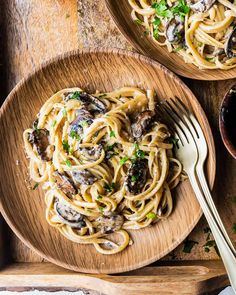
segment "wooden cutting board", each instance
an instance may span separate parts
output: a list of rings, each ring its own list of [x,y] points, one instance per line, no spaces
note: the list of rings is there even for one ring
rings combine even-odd
[[[36,66],[52,57],[69,50],[90,46],[95,47],[117,47],[132,50],[132,48],[117,30],[106,9],[103,1],[85,0],[46,0],[38,1],[26,0],[22,1],[12,0],[1,1],[1,11],[3,15],[0,22],[0,32],[2,32],[0,39],[1,54],[4,50],[4,59],[0,56],[0,65],[1,77],[0,81],[1,93],[0,91],[2,101],[18,81],[32,71]],[[213,196],[220,214],[235,245],[236,241],[236,235],[231,228],[236,221],[236,204],[232,202],[232,197],[236,195],[236,163],[226,151],[220,138],[218,124],[219,106],[225,92],[235,83],[236,79],[218,82],[195,81],[188,79],[183,79],[198,98],[208,117],[214,136],[217,158],[217,173]],[[206,242],[207,234],[203,231],[208,225],[203,217],[188,238],[197,242],[189,254],[183,252],[183,244],[163,259],[172,261],[189,260],[206,260],[219,259],[212,247],[209,252],[205,252],[203,247]],[[10,239],[13,259],[18,262],[41,262],[42,258],[38,256],[21,243],[14,235],[10,235]]]

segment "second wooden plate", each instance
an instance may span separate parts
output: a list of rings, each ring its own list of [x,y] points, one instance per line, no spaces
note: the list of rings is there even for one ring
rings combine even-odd
[[[150,57],[164,65],[171,70],[176,73],[182,76],[194,79],[203,80],[224,80],[234,78],[236,77],[236,69],[226,70],[202,70],[198,69],[195,65],[185,63],[181,57],[174,53],[169,53],[166,47],[162,47],[153,41],[149,36],[145,36],[143,28],[139,26],[134,23],[131,17],[131,8],[127,0],[121,0],[117,1],[111,0],[105,0],[108,9],[114,21],[121,32],[127,39],[137,50],[145,55]]]
[[[41,68],[17,85],[10,94],[2,107],[0,114],[0,140],[1,144],[0,163],[0,210],[12,229],[20,239],[44,258],[63,267],[82,272],[97,273],[116,273],[131,270],[149,264],[162,257],[175,248],[192,230],[201,216],[201,210],[188,181],[183,181],[174,194],[174,211],[168,219],[159,222],[153,226],[141,230],[129,231],[134,243],[121,253],[107,256],[98,253],[92,245],[80,245],[66,239],[55,229],[47,224],[45,216],[44,192],[40,189],[33,191],[27,187],[28,171],[28,161],[25,156],[23,145],[23,130],[31,126],[41,106],[51,95],[61,89],[78,86],[87,91],[93,93],[96,89],[105,92],[124,86],[137,86],[143,89],[151,89],[155,90],[160,100],[166,99],[175,95],[179,97],[188,108],[194,111],[204,131],[209,148],[209,154],[207,162],[207,176],[212,187],[215,175],[215,151],[211,131],[205,115],[196,98],[179,78],[158,63],[148,58],[135,53],[131,53],[119,50],[87,50],[80,53],[73,52],[55,59]]]

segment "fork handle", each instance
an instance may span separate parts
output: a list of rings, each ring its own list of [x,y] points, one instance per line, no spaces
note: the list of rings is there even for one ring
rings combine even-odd
[[[229,246],[234,254],[235,255],[236,255],[236,251],[232,243],[224,226],[220,216],[215,205],[210,191],[207,183],[203,169],[198,169],[198,167],[196,167],[196,172],[204,194],[209,207],[211,207],[210,208],[223,235]]]
[[[234,254],[225,239],[214,217],[199,186],[196,177],[194,169],[192,169],[188,174],[190,182],[192,186],[201,207],[211,229],[212,233],[214,237],[220,253],[221,257],[226,269],[232,288],[236,295],[236,258]]]

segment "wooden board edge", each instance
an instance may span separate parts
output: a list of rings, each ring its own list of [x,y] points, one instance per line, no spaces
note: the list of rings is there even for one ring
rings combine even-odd
[[[118,275],[107,275],[101,274],[93,275],[78,273],[64,269],[50,263],[15,263],[4,267],[0,272],[0,290],[12,290],[14,287],[23,290],[31,288],[51,290],[55,287],[57,290],[74,289],[86,289],[101,292],[105,294],[122,295],[141,295],[149,293],[154,294],[169,294],[173,290],[174,294],[203,294],[206,292],[213,292],[228,285],[228,281],[223,264],[219,261],[202,261],[186,262],[181,261],[181,265],[174,264],[172,265],[165,264],[155,267],[146,267],[142,269],[127,273]]]

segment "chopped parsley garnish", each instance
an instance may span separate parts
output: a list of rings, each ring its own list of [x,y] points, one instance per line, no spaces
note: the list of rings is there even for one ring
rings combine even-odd
[[[115,188],[115,183],[113,182],[112,181],[111,185],[107,184],[104,185],[104,189],[108,192],[112,192]]]
[[[150,212],[145,216],[150,219],[155,219],[157,216],[154,212]]]
[[[70,145],[69,145],[67,140],[63,140],[62,142],[63,148],[68,154],[70,150]]]
[[[80,135],[75,132],[76,131],[71,131],[70,133],[70,137],[72,137],[72,139],[76,139],[76,140],[80,141]]]
[[[175,136],[171,136],[170,138],[169,136],[169,142],[172,143],[175,148],[178,148],[178,143],[179,139],[174,137]]]
[[[113,138],[111,137],[116,137],[115,134],[115,132],[113,131],[110,132],[110,137]]]
[[[135,150],[135,157],[137,158],[144,159],[145,157],[145,152],[138,147],[140,146],[136,143],[134,144]]]
[[[197,244],[199,243],[193,240],[186,239],[184,242],[184,246],[183,251],[185,253],[191,253],[191,251],[195,244]]]
[[[177,15],[183,17],[190,11],[190,8],[187,4],[186,6],[186,2],[183,0],[179,0],[179,3],[175,6],[171,8],[171,12],[175,15]]]
[[[135,19],[134,22],[136,25],[142,25],[142,21],[139,19]]]
[[[152,21],[153,27],[153,37],[156,39],[158,39],[159,35],[159,29],[161,22],[160,17],[159,19],[156,15],[153,22]]]
[[[130,157],[126,156],[122,158],[119,163],[121,164],[119,165],[122,165],[126,163],[129,159],[129,158]]]
[[[138,180],[139,176],[137,175],[132,175],[131,178],[131,182],[136,182]]]
[[[232,227],[232,229],[235,235],[236,233],[236,223],[234,223]]]
[[[114,145],[109,145],[105,146],[106,155],[106,159],[110,159],[111,158],[115,155],[117,155],[119,154],[115,151],[114,150],[115,146],[116,148],[116,143],[112,144]]]
[[[81,92],[79,91],[75,91],[73,94],[69,95],[68,100],[74,99],[78,99],[80,96]]]
[[[32,189],[33,190],[37,189],[37,188],[39,185],[39,183],[35,183],[35,184]]]
[[[69,167],[73,166],[72,165],[71,161],[67,159],[65,162],[65,164]]]
[[[209,240],[204,244],[203,248],[204,246],[204,251],[207,252],[209,252],[212,247],[214,248],[218,256],[220,256],[220,254],[217,246],[215,240]]]
[[[152,4],[152,8],[156,9],[155,10],[156,15],[167,18],[171,18],[172,17],[172,13],[167,4],[166,0],[161,0],[159,3],[155,2]]]
[[[141,159],[144,159],[145,157],[145,152],[143,150],[139,150],[136,152],[136,156]]]
[[[233,196],[232,198],[232,202],[235,203],[236,203],[236,196]]]
[[[101,200],[102,198],[102,196],[98,195],[96,198],[97,200]]]
[[[66,118],[67,114],[66,107],[65,109],[64,107],[62,113],[64,118],[65,116]]]
[[[102,207],[100,207],[98,208],[101,213],[103,213],[104,212],[104,208]]]
[[[215,61],[214,60],[213,56],[212,58],[206,57],[205,57],[205,61],[206,60],[209,62]]]
[[[179,16],[183,18],[190,10],[190,7],[186,4],[185,0],[179,0],[179,3],[176,5],[172,7],[169,7],[166,0],[161,0],[159,3],[155,2],[152,4],[152,8],[156,9],[155,10],[156,15],[161,17],[169,19],[173,17],[173,15]]]
[[[105,148],[106,151],[113,151],[115,146],[115,144],[111,145],[107,145]]]
[[[175,47],[174,52],[177,52],[183,49],[183,48],[184,47],[180,46],[176,48]]]
[[[55,127],[56,123],[57,125],[57,120],[54,120],[52,123],[52,127]]]

